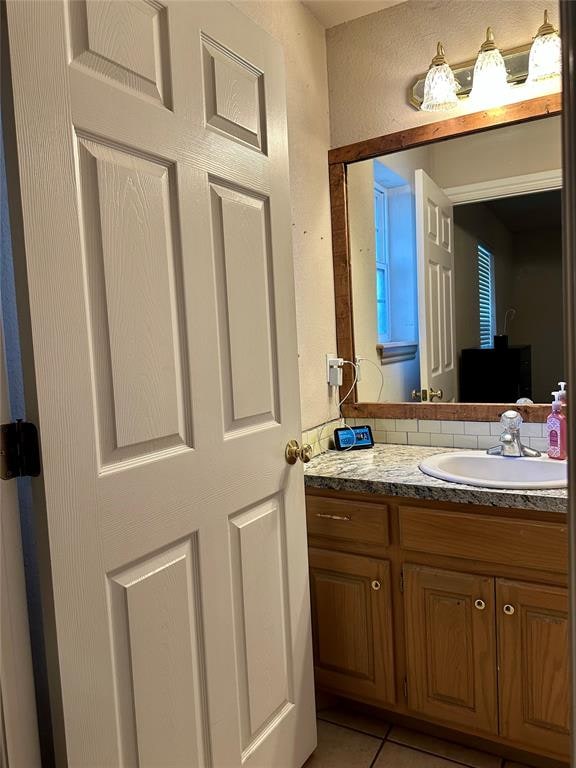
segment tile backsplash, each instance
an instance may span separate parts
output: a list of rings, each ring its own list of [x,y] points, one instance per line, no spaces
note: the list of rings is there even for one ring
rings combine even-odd
[[[351,425],[370,424],[376,442],[465,449],[486,449],[497,444],[502,430],[500,423],[459,421],[387,419],[350,419],[346,422]],[[537,450],[544,451],[548,449],[545,423],[523,423],[521,429],[522,442]]]
[[[330,447],[330,443],[332,439],[334,429],[343,426],[345,420],[341,419],[336,419],[305,431],[302,434],[302,444],[310,444],[313,448],[313,455],[316,456],[326,451]]]
[[[347,419],[345,423],[351,426],[370,424],[376,442],[408,445],[468,449],[487,449],[497,444],[501,429],[500,423],[409,419]],[[334,429],[344,424],[344,420],[335,420],[325,425],[303,432],[303,441],[312,444],[315,456],[327,450]],[[546,425],[542,423],[522,423],[521,434],[523,443],[535,449],[543,452],[548,450]]]

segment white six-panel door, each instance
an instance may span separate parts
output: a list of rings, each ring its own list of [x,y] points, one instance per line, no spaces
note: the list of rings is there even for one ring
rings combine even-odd
[[[300,430],[283,63],[279,46],[229,3],[143,0],[8,1],[8,20],[32,338],[43,464],[37,499],[46,520],[51,588],[45,602],[54,615],[48,627],[56,654],[49,660],[54,674],[59,765],[82,766],[296,767],[302,765],[315,743],[305,519],[301,465],[287,466],[283,448]]]
[[[415,195],[418,273],[418,291],[420,354],[420,385],[422,390],[443,390],[441,400],[452,403],[457,397],[457,369],[455,339],[455,322],[453,216],[452,204],[443,192],[422,169],[415,171]]]

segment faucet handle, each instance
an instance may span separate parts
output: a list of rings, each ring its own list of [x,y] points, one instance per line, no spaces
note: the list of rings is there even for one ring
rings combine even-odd
[[[523,421],[521,414],[514,410],[508,410],[501,414],[500,423],[505,431],[515,431],[519,430],[521,425]]]

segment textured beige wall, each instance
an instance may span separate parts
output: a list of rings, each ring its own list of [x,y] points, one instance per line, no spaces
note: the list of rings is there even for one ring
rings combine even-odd
[[[544,9],[549,8],[552,22],[558,24],[558,2],[543,0],[410,0],[402,4],[327,30],[327,46],[330,98],[331,140],[333,147],[447,118],[467,109],[463,106],[457,112],[432,114],[416,111],[407,104],[406,94],[416,75],[427,71],[438,40],[444,41],[449,62],[456,63],[474,58],[483,40],[487,25],[493,26],[498,46],[505,49],[529,42],[542,22]]]
[[[439,187],[446,188],[553,170],[562,169],[561,144],[561,118],[557,116],[531,122],[510,126],[436,143],[429,146],[431,161],[430,174]]]
[[[329,147],[329,118],[325,36],[324,29],[311,13],[297,0],[233,0],[234,4],[280,42],[284,51],[286,71],[287,106],[293,229],[292,234],[295,278],[300,378],[303,429],[307,429],[337,415],[335,396],[330,398],[325,376],[325,354],[336,351],[327,151]]]

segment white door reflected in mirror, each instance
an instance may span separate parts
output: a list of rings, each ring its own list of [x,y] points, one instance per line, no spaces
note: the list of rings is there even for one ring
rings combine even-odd
[[[457,398],[457,374],[455,354],[455,322],[453,212],[452,204],[446,195],[422,169],[416,169],[415,174],[415,199],[416,223],[418,306],[420,341],[420,378],[422,391],[427,390],[431,400],[437,392],[436,399],[453,403]]]

